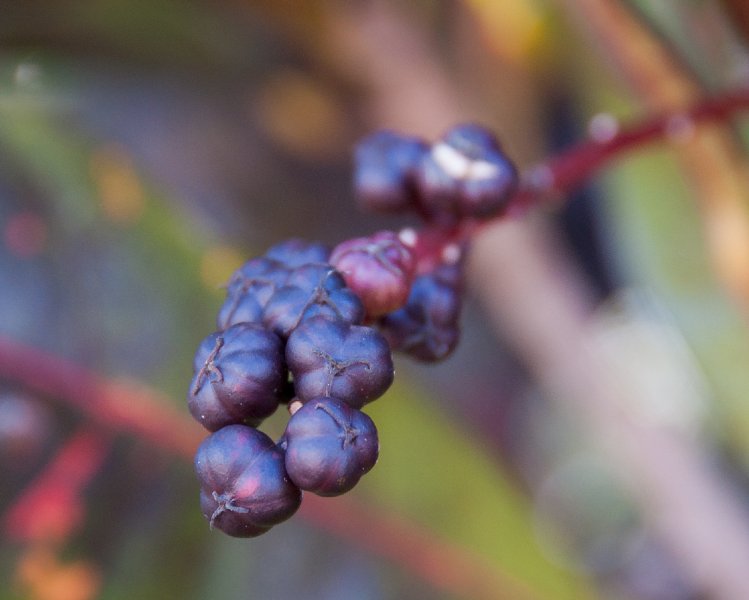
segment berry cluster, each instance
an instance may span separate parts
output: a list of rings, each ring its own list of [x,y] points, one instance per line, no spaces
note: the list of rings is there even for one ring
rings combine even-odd
[[[233,536],[256,537],[291,516],[301,504],[303,490],[329,497],[348,492],[376,463],[379,448],[376,426],[360,408],[383,395],[393,382],[394,372],[391,349],[403,351],[420,360],[435,361],[446,357],[458,343],[461,298],[459,252],[443,252],[437,261],[421,261],[418,233],[407,229],[399,235],[388,231],[343,242],[331,251],[322,244],[291,240],[277,245],[238,268],[227,285],[227,297],[217,316],[218,330],[202,340],[194,360],[194,374],[188,394],[189,412],[211,433],[198,449],[195,462],[201,486],[201,509],[210,524]],[[487,216],[501,210],[515,187],[516,173],[492,136],[474,125],[456,127],[433,145],[385,131],[364,140],[357,149],[355,186],[361,203],[376,210],[417,210],[434,224]],[[278,444],[256,428],[282,404],[287,404],[291,417]]]

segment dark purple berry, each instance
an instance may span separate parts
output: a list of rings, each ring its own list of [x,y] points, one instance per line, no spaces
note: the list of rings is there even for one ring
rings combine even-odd
[[[428,151],[428,145],[420,139],[400,135],[387,130],[371,134],[357,145],[355,152],[354,188],[357,199],[363,209],[381,212],[401,212],[414,208],[415,204],[414,175],[422,158]]]
[[[352,291],[348,289],[342,276],[330,264],[310,264],[295,269],[289,276],[285,285],[276,292],[265,307],[263,317],[264,324],[283,338],[288,337],[292,331],[304,320],[318,316],[323,316],[351,323],[361,323],[365,315],[364,307],[361,301]]]
[[[339,400],[327,397],[311,399],[291,417],[284,434],[286,446],[286,470],[292,481],[301,489],[323,496],[336,496],[351,490],[363,475],[373,468],[378,456],[378,439],[375,425],[369,416]]]
[[[266,252],[265,257],[278,261],[288,267],[293,268],[312,263],[327,263],[330,252],[328,247],[321,243],[309,242],[299,239],[294,238],[277,244],[273,246]]]
[[[518,184],[517,170],[504,153],[496,139],[488,130],[477,125],[467,124],[454,127],[432,146],[430,151],[421,162],[416,179],[421,198],[428,210],[433,207],[443,211],[455,213],[459,217],[471,217],[484,218],[496,215],[506,207]]]
[[[261,534],[293,515],[301,504],[302,494],[298,487],[293,484],[286,473],[284,452],[264,433],[243,425],[229,425],[212,434],[200,445],[195,458],[195,466],[200,484],[200,502],[203,515],[208,519],[212,528],[217,528],[232,536],[239,537],[253,537]]]
[[[416,259],[411,249],[402,243],[395,233],[388,231],[381,231],[369,237],[357,238],[343,242],[334,249],[330,258],[331,263],[342,275],[347,285],[362,301],[369,317],[377,317],[396,310],[406,302],[416,267]]]
[[[188,395],[189,411],[203,426],[212,431],[233,423],[257,423],[274,412],[281,398],[287,379],[287,374],[284,364],[283,345],[279,337],[256,324],[240,323],[229,328],[225,331],[211,334],[201,343],[194,360],[194,375]]]
[[[233,275],[227,285],[227,298],[219,312],[217,320],[218,329],[222,330],[240,322],[261,322],[263,308],[275,291],[285,283],[290,271],[280,262],[266,258],[255,258],[242,265]]]
[[[459,324],[461,305],[458,270],[457,266],[441,266],[433,272],[417,277],[412,286],[410,298],[404,307],[386,316],[380,321],[381,329],[393,349],[401,350],[422,361],[433,362],[447,357],[454,349],[458,342],[460,333]]]
[[[390,349],[386,340],[380,333],[370,327],[351,325],[345,322],[319,317],[303,321],[289,337],[286,349],[287,362],[293,376],[296,395],[303,403],[320,396],[331,396],[344,401],[357,409],[382,395],[393,382],[394,372]]]

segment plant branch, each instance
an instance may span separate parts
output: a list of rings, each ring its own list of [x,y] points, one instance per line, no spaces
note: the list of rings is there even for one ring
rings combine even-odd
[[[707,245],[716,272],[725,287],[749,316],[749,182],[746,176],[747,166],[744,152],[724,127],[700,127],[677,150],[677,156],[687,177],[691,180],[694,196],[701,210]],[[680,113],[703,97],[703,87],[693,73],[680,61],[671,48],[628,2],[620,0],[559,0],[575,15],[581,28],[597,41],[604,56],[616,64],[624,80],[635,92],[639,101],[651,111]],[[735,97],[740,100],[741,91]]]
[[[654,142],[665,140],[675,144],[684,144],[690,141],[697,125],[708,121],[724,122],[738,113],[749,109],[749,89],[738,89],[703,101],[686,110],[673,112],[649,118],[616,133],[606,139],[586,141],[532,168],[525,174],[523,184],[512,202],[512,211],[547,199],[565,196],[587,181],[609,162],[630,151]]]

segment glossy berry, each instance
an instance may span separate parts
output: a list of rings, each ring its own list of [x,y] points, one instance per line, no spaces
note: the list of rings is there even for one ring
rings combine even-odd
[[[360,299],[347,287],[341,275],[330,264],[308,264],[294,270],[289,276],[285,285],[273,295],[264,309],[263,320],[264,324],[283,338],[287,338],[290,334],[303,320],[319,316],[324,316],[352,323],[361,323],[365,315],[365,309]]]
[[[243,322],[262,322],[262,309],[276,290],[284,284],[290,272],[288,268],[278,261],[266,258],[256,258],[247,262],[235,272],[227,285],[227,297],[218,314],[217,325],[220,330],[226,329],[232,325]]]
[[[200,501],[202,513],[212,526],[236,537],[252,537],[260,535],[275,525],[289,518],[300,506],[302,495],[298,487],[293,484],[286,473],[284,452],[266,435],[250,427],[242,425],[229,425],[212,434],[200,445],[195,458],[195,466],[200,485]]]
[[[297,396],[303,403],[320,396],[332,396],[358,408],[382,395],[393,382],[394,372],[389,346],[385,338],[374,329],[320,317],[316,317],[305,321],[293,331],[288,340],[286,351],[286,359],[293,377]]]
[[[381,330],[393,349],[401,350],[422,361],[433,362],[447,357],[454,349],[459,339],[459,321],[461,306],[458,271],[457,266],[441,266],[433,272],[419,276],[414,281],[408,301],[404,307],[384,317],[380,322]]]
[[[362,301],[368,317],[377,317],[396,310],[406,302],[416,267],[416,261],[412,250],[401,242],[397,235],[390,231],[382,231],[369,237],[357,238],[340,243],[332,252],[330,262],[342,275],[347,285]]]
[[[265,256],[270,259],[278,261],[291,268],[299,267],[311,263],[326,263],[330,254],[329,248],[321,243],[310,242],[300,239],[294,238],[277,244],[273,246],[266,252]]]
[[[432,146],[430,151],[421,162],[416,179],[419,192],[425,205],[462,217],[486,218],[498,214],[506,207],[518,184],[517,170],[504,153],[495,137],[486,129],[477,125],[466,124],[454,127]]]
[[[284,436],[286,447],[286,470],[291,479],[299,488],[323,496],[339,495],[352,489],[363,475],[373,468],[378,456],[378,444],[377,431],[373,422],[367,415],[339,400],[327,397],[313,398],[296,412],[289,421]]]
[[[274,412],[282,396],[287,378],[284,362],[282,341],[276,335],[255,324],[239,323],[224,331],[211,334],[201,343],[194,360],[194,375],[188,394],[188,406],[193,417],[211,432],[232,423],[257,423]]]
[[[385,130],[370,135],[358,144],[355,151],[354,184],[355,193],[360,206],[365,209],[380,212],[401,212],[414,208],[416,202],[414,184],[414,176],[422,158],[428,151],[428,145],[419,139],[400,135],[390,131]]]

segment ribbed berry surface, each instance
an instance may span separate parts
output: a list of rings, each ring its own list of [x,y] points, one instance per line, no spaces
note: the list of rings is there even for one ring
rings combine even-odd
[[[342,401],[327,397],[313,398],[294,414],[289,421],[284,436],[286,447],[286,469],[292,481],[301,489],[323,496],[333,496],[342,494],[353,488],[363,475],[373,467],[377,460],[379,447],[376,428],[372,420],[365,414]]]
[[[235,537],[253,537],[259,535],[293,515],[301,504],[302,494],[298,487],[293,484],[286,473],[284,452],[267,436],[253,428],[241,425],[230,425],[209,436],[198,449],[195,460],[195,466],[200,486],[200,503],[203,514],[213,527]]]
[[[194,374],[188,395],[188,406],[193,417],[211,432],[233,423],[256,423],[273,413],[277,408],[287,377],[284,361],[283,345],[279,337],[258,325],[240,322],[225,331],[211,334],[202,342],[194,359]]]

